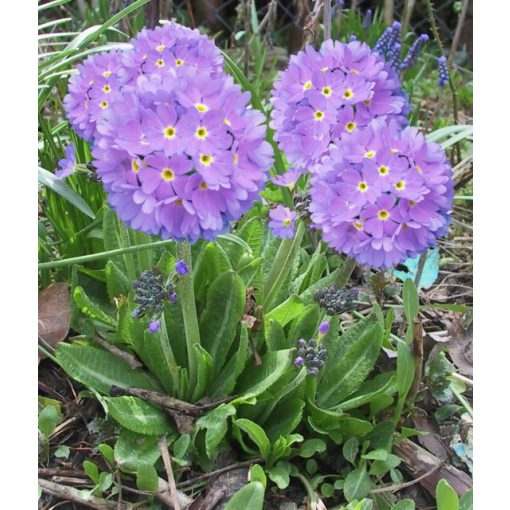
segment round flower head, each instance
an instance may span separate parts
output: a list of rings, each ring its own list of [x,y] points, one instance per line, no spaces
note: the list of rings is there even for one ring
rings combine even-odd
[[[319,51],[311,46],[291,57],[289,66],[280,76],[275,84],[271,101],[273,106],[271,126],[275,131],[275,138],[291,164],[297,167],[304,167],[317,162],[327,151],[332,141],[345,136],[365,125],[375,118],[396,119],[402,125],[406,124],[407,101],[402,92],[398,76],[393,68],[366,44],[355,40],[348,43],[328,40],[323,43]]]
[[[223,70],[221,54],[211,41],[197,32],[171,22],[154,30],[143,30],[132,42],[132,48],[116,56],[117,67],[111,71],[116,77],[117,88],[100,114],[90,118],[93,146],[94,165],[108,194],[108,202],[126,224],[134,229],[168,238],[195,240],[199,237],[211,239],[226,230],[229,221],[237,219],[250,207],[264,185],[273,154],[271,146],[265,140],[264,115],[248,107],[249,94],[243,92]]]
[[[322,229],[324,241],[336,250],[356,259],[358,263],[384,269],[391,267],[435,245],[437,238],[445,235],[450,219],[453,197],[452,171],[443,151],[438,144],[427,142],[424,136],[415,128],[400,129],[395,122],[389,124],[375,120],[366,127],[343,139],[341,144],[333,144],[329,154],[313,169],[311,181],[311,218],[316,228]]]

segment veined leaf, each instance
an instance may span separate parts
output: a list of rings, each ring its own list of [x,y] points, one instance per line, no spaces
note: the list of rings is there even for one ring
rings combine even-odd
[[[404,283],[403,294],[404,311],[406,318],[408,324],[410,325],[419,312],[419,300],[418,293],[416,287],[412,279],[406,279]]]
[[[300,298],[296,295],[292,295],[285,301],[265,315],[266,323],[270,320],[276,320],[282,327],[287,325],[292,319],[301,314],[305,306]]]
[[[82,313],[88,316],[94,320],[96,320],[114,329],[117,327],[117,320],[107,314],[95,303],[86,295],[82,287],[78,286],[73,289],[73,297],[74,301]]]
[[[366,471],[366,466],[364,466],[351,471],[346,477],[344,485],[344,496],[347,501],[364,498],[372,488],[373,486],[372,482]]]
[[[261,251],[263,230],[262,223],[259,217],[254,217],[248,221],[237,231],[237,235],[242,239],[251,247],[252,253],[254,257],[258,257]]]
[[[230,499],[225,507],[225,510],[262,510],[264,503],[264,486],[259,481],[252,481],[243,487]]]
[[[193,346],[195,352],[194,353],[196,361],[197,371],[197,381],[194,390],[193,389],[192,401],[198,400],[202,397],[209,386],[213,370],[213,360],[209,353],[204,348],[197,344]]]
[[[110,300],[121,295],[127,295],[129,292],[131,287],[131,283],[124,272],[111,260],[108,261],[105,267],[105,273],[107,290]]]
[[[222,404],[198,419],[195,424],[197,433],[200,429],[205,429],[205,445],[206,453],[209,458],[212,458],[228,429],[228,417],[236,414],[236,410],[234,406],[230,404]]]
[[[436,496],[437,510],[459,510],[459,499],[457,494],[447,480],[441,479],[438,483],[436,487]]]
[[[161,454],[158,443],[158,437],[138,434],[127,429],[123,428],[120,433],[114,447],[114,459],[118,466],[125,472],[135,472],[141,464],[154,465],[159,458]]]
[[[397,375],[398,391],[401,398],[405,398],[413,382],[415,370],[413,356],[410,348],[404,341],[398,341],[397,346]]]
[[[144,372],[132,369],[125,361],[105,350],[85,345],[61,343],[57,345],[56,354],[58,362],[70,376],[79,382],[94,389],[103,394],[108,394],[111,387],[129,388],[133,387],[152,390],[157,389]]]
[[[281,324],[277,320],[269,319],[266,323],[264,330],[265,330],[265,336],[269,351],[276,351],[289,348],[289,347],[284,330]]]
[[[267,461],[269,458],[271,451],[271,445],[269,440],[264,430],[257,424],[247,419],[238,419],[234,421],[236,425],[248,435],[252,442],[256,444],[264,460]]]
[[[205,251],[205,262],[207,269],[208,280],[212,283],[221,275],[227,271],[232,270],[232,266],[228,257],[225,251],[218,243],[211,242],[207,244]]]
[[[110,415],[125,428],[137,433],[147,435],[161,435],[174,431],[164,411],[151,404],[150,404],[139,398],[131,396],[124,396],[120,397],[107,397],[106,399]]]
[[[200,319],[200,335],[203,347],[207,350],[212,357],[216,374],[220,371],[224,364],[229,350],[234,340],[237,329],[244,312],[246,300],[246,290],[241,278],[233,272],[229,271],[221,275],[214,281],[209,289],[207,297],[207,306]]]

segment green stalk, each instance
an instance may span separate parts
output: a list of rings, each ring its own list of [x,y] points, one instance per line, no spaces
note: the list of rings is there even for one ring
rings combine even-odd
[[[53,269],[67,266],[75,264],[79,264],[126,254],[151,249],[167,245],[174,242],[174,240],[169,239],[146,244],[121,248],[82,256],[59,260],[41,263],[38,266],[39,270],[46,269]]]
[[[335,284],[338,290],[339,289],[346,286],[356,266],[356,261],[351,258],[346,258],[343,263],[337,276]]]
[[[266,313],[271,309],[270,306],[275,294],[287,275],[289,270],[288,263],[291,261],[295,251],[300,245],[305,232],[305,226],[303,222],[300,222],[295,235],[293,239],[283,239],[279,247],[268,275],[266,282],[267,289],[263,303],[263,307]]]
[[[191,247],[188,241],[184,241],[181,243],[177,243],[177,259],[185,262],[190,271],[184,276],[179,276],[177,284],[178,290],[178,298],[181,302],[186,340],[188,360],[188,366],[189,382],[188,387],[192,392],[196,382],[196,376],[197,370],[193,346],[196,344],[200,345],[200,334],[198,322],[194,292],[192,265]]]

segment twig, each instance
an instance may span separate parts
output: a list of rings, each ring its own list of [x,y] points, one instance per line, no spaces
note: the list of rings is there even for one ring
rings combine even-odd
[[[391,25],[393,23],[394,19],[394,13],[393,15],[394,7],[394,0],[385,0],[384,5],[384,18],[385,22],[387,25]]]
[[[462,6],[458,22],[456,28],[453,40],[450,49],[447,61],[448,65],[451,65],[453,60],[454,54],[456,53],[458,45],[459,45],[460,39],[466,18],[469,4],[469,0],[463,0]]]
[[[316,36],[316,33],[320,23],[320,18],[323,6],[324,6],[324,0],[315,0],[313,11],[309,13],[308,17],[303,29],[304,33],[303,44],[303,48],[314,40]]]
[[[427,258],[427,251],[426,251],[421,254],[419,259],[417,271],[416,273],[414,282],[417,289],[419,288],[419,285],[423,271]]]
[[[191,26],[194,30],[195,26],[195,23],[192,8],[190,0],[187,0],[185,1],[189,17],[190,17]]]
[[[218,475],[229,471],[235,469],[251,465],[262,461],[261,457],[250,460],[238,463],[222,468],[216,470],[205,474],[195,478],[181,482],[178,484],[178,487],[183,487],[193,485],[202,481]]]
[[[115,472],[115,476],[117,484],[118,490],[117,510],[121,510],[122,506],[122,494],[123,490],[122,482],[119,469],[118,468]]]
[[[331,25],[332,23],[331,0],[325,0],[324,9],[324,41],[331,39]]]
[[[435,19],[433,8],[431,0],[424,0],[427,8],[427,12],[432,32],[433,32],[434,38],[441,52],[443,55],[443,47]],[[450,72],[448,81],[452,96],[453,103],[453,107],[454,121],[457,126],[459,124],[458,107],[458,103],[457,94]],[[460,141],[455,144],[457,160],[456,163],[461,162],[462,158],[460,145]]]
[[[88,478],[85,472],[77,470],[57,468],[39,468],[38,471],[38,475],[43,477],[62,476],[79,477]]]
[[[402,14],[401,23],[401,31],[403,38],[406,33],[410,23],[415,4],[415,0],[406,0]]]
[[[159,442],[159,446],[163,460],[167,476],[169,489],[173,504],[175,510],[181,510],[177,495],[177,490],[175,480],[171,463],[171,460],[166,441],[166,435],[160,438]]]
[[[377,494],[382,493],[389,492],[393,493],[416,484],[428,477],[440,468],[444,463],[446,459],[443,459],[442,461],[434,466],[428,471],[424,474],[416,478],[411,481],[403,483],[380,488],[371,490],[369,493],[372,494]]]
[[[88,507],[100,510],[109,509],[117,509],[117,503],[90,495],[85,497],[80,490],[53,482],[45,479],[39,479],[38,483],[43,492],[65,500],[81,504]],[[132,506],[122,505],[121,510],[128,510]]]
[[[130,353],[119,348],[99,335],[100,334],[96,334],[93,338],[94,341],[100,345],[106,350],[112,354],[126,362],[132,369],[136,369],[142,367],[143,365],[136,357]]]
[[[419,318],[414,319],[414,325],[413,329],[414,333],[413,338],[413,354],[415,370],[414,379],[407,398],[407,403],[409,407],[413,407],[415,399],[418,394],[422,378],[424,353],[423,346],[423,330],[421,322]]]

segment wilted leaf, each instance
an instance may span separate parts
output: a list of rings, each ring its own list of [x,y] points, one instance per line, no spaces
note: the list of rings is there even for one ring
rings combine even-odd
[[[42,290],[39,295],[38,310],[38,335],[47,343],[53,347],[59,342],[65,339],[70,329],[71,312],[69,288],[67,283],[63,282],[57,282]],[[45,356],[39,352],[39,359]]]

